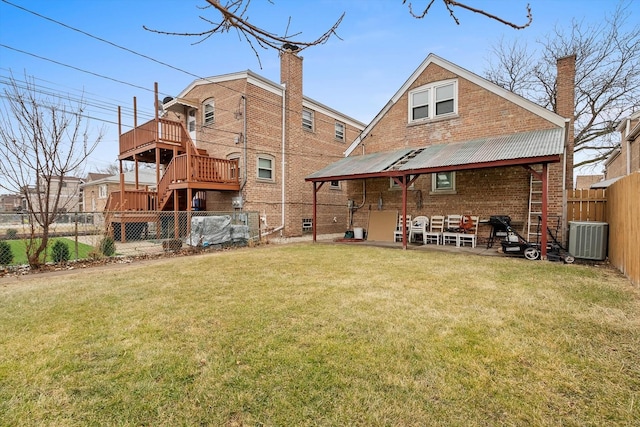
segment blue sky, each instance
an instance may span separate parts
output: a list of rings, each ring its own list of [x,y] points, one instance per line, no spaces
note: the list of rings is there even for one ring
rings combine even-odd
[[[207,4],[202,0],[0,0],[0,68],[0,90],[11,74],[23,81],[25,73],[50,92],[76,97],[85,92],[92,127],[105,126],[105,138],[90,160],[89,171],[117,162],[118,150],[117,105],[122,106],[125,131],[134,123],[130,112],[136,96],[140,124],[153,116],[153,82],[159,83],[160,97],[176,95],[195,79],[250,69],[275,82],[279,82],[279,61],[276,51],[258,49],[261,65],[252,49],[233,32],[214,36],[197,44],[202,39],[161,35],[144,30],[143,25],[160,30],[182,32],[204,31],[209,27],[198,16],[218,20],[216,12],[198,8]],[[456,25],[441,2],[436,0],[426,18],[412,18],[402,0],[272,0],[251,0],[249,12],[250,21],[273,32],[284,33],[290,17],[289,33],[303,32],[296,39],[313,40],[329,29],[344,11],[345,17],[337,32],[342,40],[334,37],[328,43],[304,50],[304,94],[367,124],[431,52],[482,76],[491,55],[491,46],[503,36],[506,40],[518,39],[532,45],[558,25],[570,25],[572,18],[596,23],[617,6],[617,0],[530,0],[533,16],[533,25],[523,30],[516,30],[468,11],[457,10],[460,25]],[[517,23],[526,23],[526,0],[467,0],[466,4],[483,9]],[[146,59],[53,22],[46,17],[170,65],[174,68]],[[430,0],[413,0],[415,8],[420,10]],[[640,0],[631,0],[629,10],[640,10]],[[636,26],[639,12],[627,24]],[[24,8],[43,16],[37,16],[19,8]]]

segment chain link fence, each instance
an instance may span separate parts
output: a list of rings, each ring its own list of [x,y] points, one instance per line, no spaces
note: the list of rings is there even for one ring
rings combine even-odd
[[[101,256],[135,256],[148,255],[202,248],[221,248],[233,246],[244,246],[260,240],[260,221],[258,212],[216,212],[200,211],[184,212],[162,211],[129,211],[125,212],[89,212],[67,213],[58,215],[49,230],[49,237],[61,240],[68,246],[71,260],[79,260]],[[27,213],[0,213],[0,241],[10,242],[14,255],[13,265],[24,259],[23,254],[17,253],[24,248],[24,241],[30,238],[31,234],[33,217]],[[35,238],[41,237],[42,230],[35,226]]]

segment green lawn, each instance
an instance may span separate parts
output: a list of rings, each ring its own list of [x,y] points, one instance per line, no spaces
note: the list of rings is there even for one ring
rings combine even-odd
[[[53,262],[51,250],[55,242],[59,240],[65,243],[69,247],[70,260],[80,259],[84,259],[88,258],[88,254],[94,249],[92,246],[78,242],[78,253],[76,259],[76,253],[75,240],[64,238],[51,238],[48,243],[47,247],[48,249],[47,262]],[[13,255],[13,265],[19,265],[28,264],[26,252],[26,240],[18,239],[16,240],[7,240],[11,248]]]
[[[640,419],[640,291],[610,268],[415,250],[407,251],[351,245],[297,244],[251,248],[91,270],[54,276],[0,279],[0,425],[101,426],[498,426],[632,426]]]

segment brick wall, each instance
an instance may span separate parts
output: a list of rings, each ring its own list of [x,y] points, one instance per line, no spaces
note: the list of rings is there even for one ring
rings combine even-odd
[[[241,183],[246,173],[247,181],[242,190],[244,210],[257,211],[265,221],[261,226],[271,229],[282,226],[282,184],[285,179],[284,228],[281,233],[287,237],[302,236],[302,219],[312,217],[312,184],[304,181],[306,176],[341,158],[348,142],[356,138],[361,129],[345,122],[345,138],[342,142],[335,139],[336,114],[325,114],[323,108],[316,108],[315,104],[303,100],[302,64],[304,60],[294,52],[281,53],[281,82],[285,88],[284,171],[282,154],[283,134],[283,105],[282,88],[266,88],[261,84],[253,84],[245,78],[195,86],[184,98],[203,101],[209,98],[215,99],[215,123],[207,128],[202,126],[203,117],[199,110],[196,118],[197,146],[206,149],[209,155],[221,158],[239,158]],[[346,192],[342,189],[332,189],[328,182],[318,193],[319,203],[317,224],[319,233],[341,232],[347,228]],[[235,192],[207,192],[206,210],[227,211],[232,210],[231,200],[239,194]],[[265,156],[273,161],[274,180],[258,179],[258,156]],[[302,127],[302,115],[303,101],[314,111],[314,131],[305,131]],[[186,121],[186,111],[178,116],[172,113],[171,118]],[[243,113],[246,100],[246,136],[244,132],[245,119]],[[246,137],[246,165],[245,158],[243,137]]]
[[[414,148],[446,143],[468,141],[476,138],[555,128],[555,124],[437,65],[432,62],[375,126],[363,141],[366,153],[386,151],[407,147]],[[492,215],[509,215],[515,225],[523,231],[528,219],[530,173],[522,167],[504,167],[498,168],[456,172],[456,194],[431,194],[431,174],[420,176],[408,194],[408,215],[422,215],[473,214],[485,219]],[[408,124],[408,93],[413,89],[432,83],[451,79],[457,79],[458,107],[457,115],[415,124]],[[366,179],[366,196],[363,207],[354,214],[354,225],[366,228],[370,209],[376,209],[381,196],[383,209],[402,210],[402,195],[400,189],[390,190],[389,178]],[[563,217],[563,163],[549,164],[548,177],[548,212],[550,217]],[[573,82],[575,70],[570,58],[559,61],[558,67],[560,75],[558,100],[566,117],[573,118]],[[356,180],[348,182],[348,190],[358,206],[363,201],[363,180]],[[572,155],[568,160],[566,183],[572,188]],[[488,227],[478,233],[489,235]],[[573,149],[572,129],[569,150]],[[362,153],[359,147],[354,152],[354,156]]]

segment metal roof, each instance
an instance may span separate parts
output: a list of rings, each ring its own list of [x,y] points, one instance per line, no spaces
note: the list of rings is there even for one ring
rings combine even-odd
[[[494,162],[498,161],[539,157],[562,154],[564,145],[564,129],[557,128],[546,130],[514,134],[505,136],[478,139],[465,142],[434,145],[426,148],[402,166],[398,170],[409,170]]]
[[[390,152],[382,152],[358,156],[348,157],[340,160],[308,176],[307,179],[338,177],[376,173],[387,170],[402,158],[415,150],[407,148]]]
[[[529,159],[532,163],[541,162],[559,162],[564,150],[564,128],[549,129],[494,137],[476,139],[468,141],[433,145],[416,149],[404,149],[361,156],[348,157],[330,165],[306,178],[310,181],[354,179],[376,175],[383,176],[397,176],[418,173],[434,172],[438,170],[453,170],[526,164]]]

